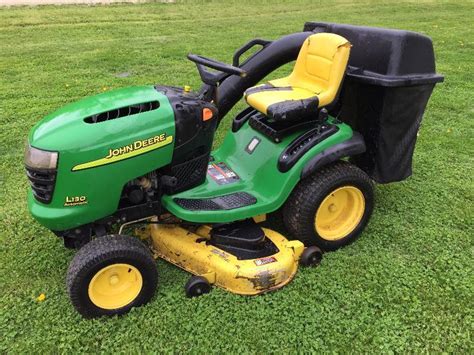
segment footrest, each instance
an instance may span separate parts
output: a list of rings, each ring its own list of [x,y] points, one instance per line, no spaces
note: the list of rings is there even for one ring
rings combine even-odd
[[[174,198],[173,201],[181,207],[188,210],[197,211],[230,210],[247,206],[255,204],[258,201],[255,197],[248,193],[244,192],[238,192],[230,194],[219,196],[212,198],[198,199],[194,199]]]

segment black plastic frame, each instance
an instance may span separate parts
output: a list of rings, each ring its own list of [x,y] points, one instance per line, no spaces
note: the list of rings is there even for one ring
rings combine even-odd
[[[278,160],[278,169],[282,172],[287,172],[312,148],[337,132],[339,129],[336,125],[326,124],[322,124],[317,126],[317,127],[305,132],[293,140],[281,154]]]

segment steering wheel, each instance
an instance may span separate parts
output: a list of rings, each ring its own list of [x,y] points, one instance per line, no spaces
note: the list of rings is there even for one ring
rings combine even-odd
[[[209,85],[216,86],[219,81],[223,79],[223,73],[230,75],[237,75],[243,77],[247,75],[246,71],[238,67],[234,66],[208,58],[198,55],[192,54],[188,54],[187,58],[196,64],[198,70],[200,75],[203,82]],[[213,72],[206,69],[209,68],[219,71],[217,72]]]

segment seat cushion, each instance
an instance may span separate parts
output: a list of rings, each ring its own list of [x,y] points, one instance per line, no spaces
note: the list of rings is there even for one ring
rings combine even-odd
[[[349,42],[343,37],[336,34],[328,33],[319,33],[314,35],[309,36],[302,46],[293,70],[288,79],[289,84],[293,86],[302,87],[312,91],[319,90],[327,94],[327,101],[320,98],[320,103],[323,107],[333,101],[335,97],[346,68],[351,46]]]
[[[273,119],[278,120],[289,120],[302,119],[312,115],[316,115],[318,106],[318,99],[317,94],[308,90],[300,88],[288,86],[273,86],[271,81],[270,83],[264,84],[250,88],[245,92],[244,96],[248,104]]]
[[[320,33],[309,36],[301,47],[294,69],[289,76],[271,81],[265,84],[250,88],[245,92],[244,96],[248,104],[259,111],[276,120],[287,119],[303,119],[316,116],[319,108],[331,104],[335,99],[346,69],[351,45],[345,38],[336,34],[328,33]]]

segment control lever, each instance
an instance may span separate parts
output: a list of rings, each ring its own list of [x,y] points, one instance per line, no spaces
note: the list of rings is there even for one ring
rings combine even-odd
[[[318,116],[318,121],[322,122],[326,121],[329,115],[328,116],[328,112],[326,108],[323,108],[319,111]]]

